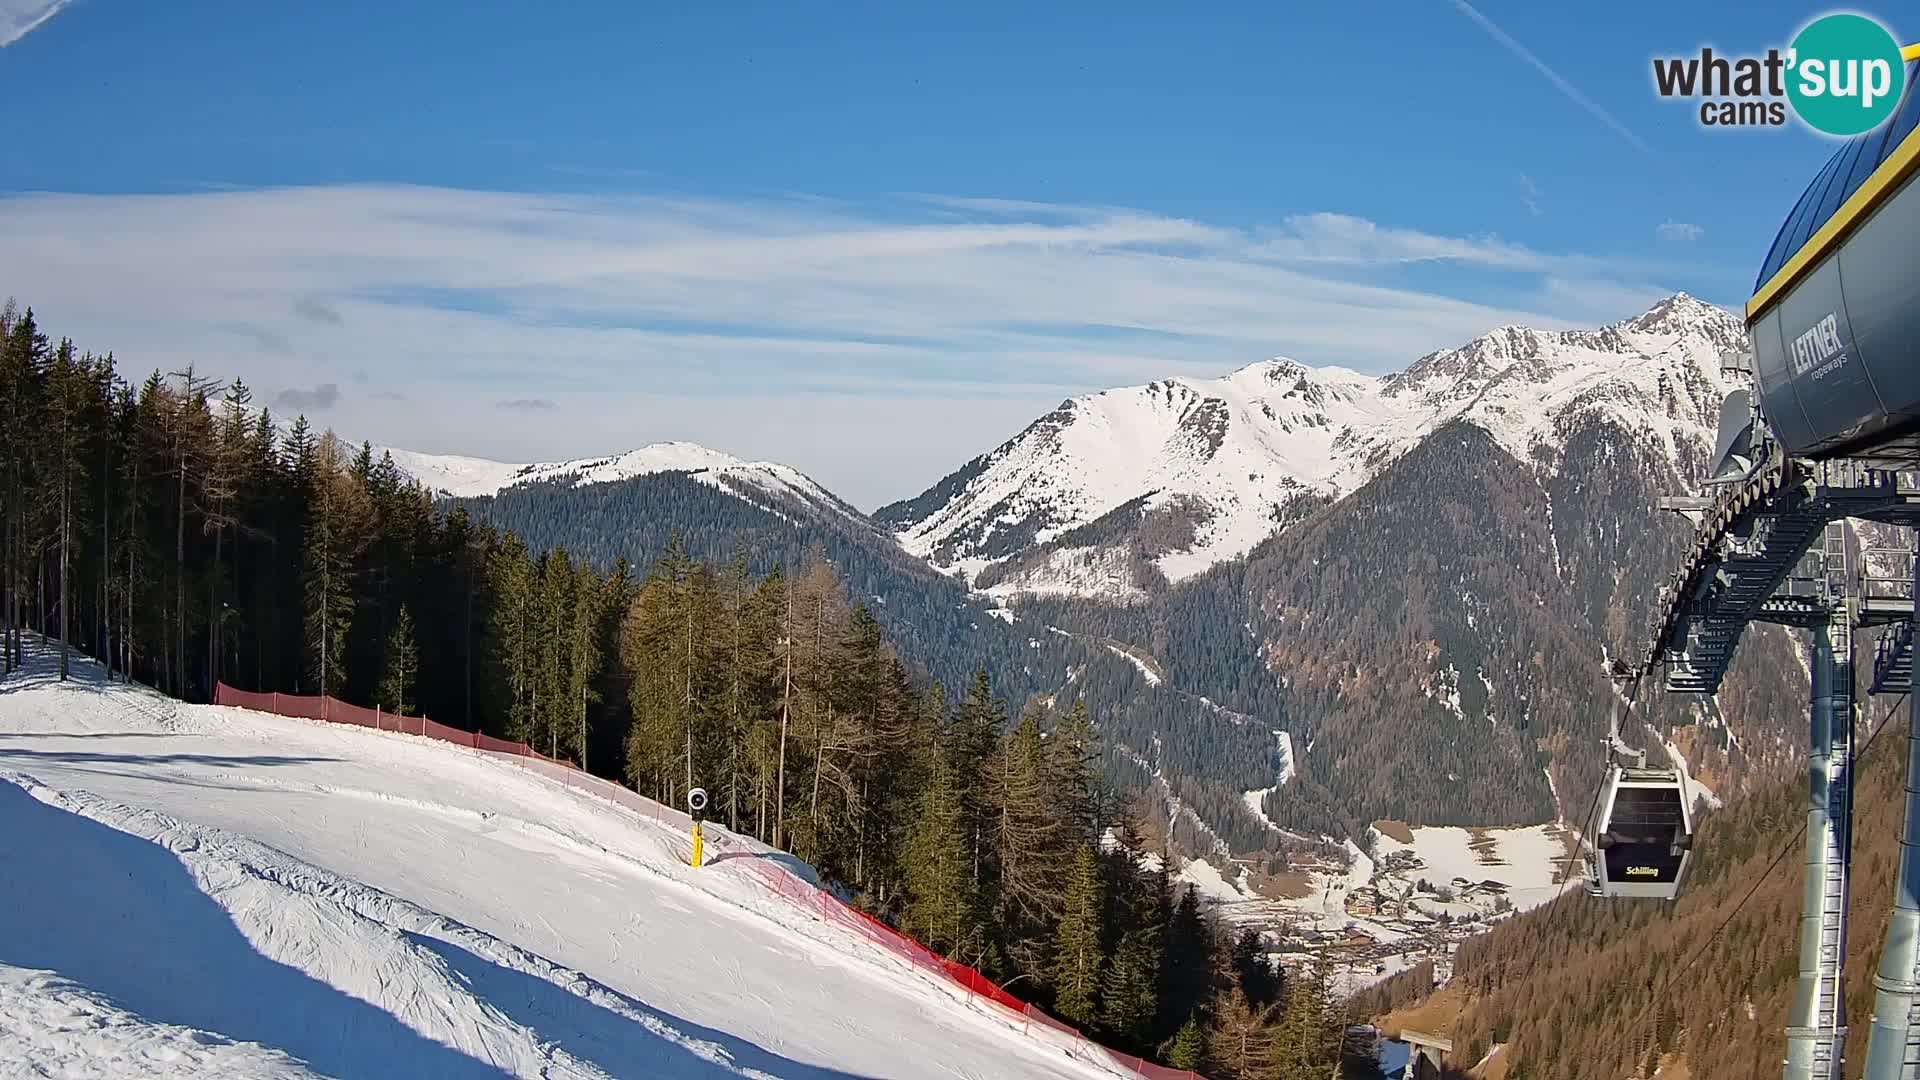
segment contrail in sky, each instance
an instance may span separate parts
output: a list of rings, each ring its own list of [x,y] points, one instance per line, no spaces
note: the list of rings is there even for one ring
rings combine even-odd
[[[1454,6],[1483,29],[1497,42],[1532,66],[1567,97],[1626,140],[1642,153],[1653,155],[1652,148],[1604,108],[1566,80],[1521,43],[1484,15],[1467,0],[1453,0]]]

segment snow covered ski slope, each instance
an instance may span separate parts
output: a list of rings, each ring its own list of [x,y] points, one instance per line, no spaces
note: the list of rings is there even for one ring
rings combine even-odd
[[[149,691],[104,683],[89,667],[64,686],[39,669],[0,687],[0,1074],[117,1076],[696,1077],[1096,1077],[1116,1075],[1071,1039],[972,1002],[962,990],[916,972],[860,936],[818,920],[771,891],[752,863],[787,858],[719,831],[706,869],[687,868],[684,834],[475,751],[414,737],[174,702]]]

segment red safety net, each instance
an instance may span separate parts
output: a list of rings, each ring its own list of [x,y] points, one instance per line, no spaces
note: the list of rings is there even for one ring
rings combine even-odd
[[[1012,994],[969,966],[943,958],[917,941],[824,890],[759,851],[750,851],[741,863],[772,892],[826,921],[850,931],[929,975],[954,983],[982,1002],[997,1005],[1022,1018],[1074,1040],[1077,1055],[1101,1060],[1130,1073],[1159,1080],[1203,1080],[1195,1073],[1166,1067],[1106,1048]],[[328,697],[245,692],[218,682],[214,700],[220,705],[422,736],[477,749],[609,801],[645,817],[683,829],[691,827],[691,816],[564,762],[548,758],[524,744],[442,725],[424,717],[409,717],[353,705]]]
[[[422,717],[420,721],[420,735],[461,745],[472,746],[477,745],[478,734],[446,726]]]

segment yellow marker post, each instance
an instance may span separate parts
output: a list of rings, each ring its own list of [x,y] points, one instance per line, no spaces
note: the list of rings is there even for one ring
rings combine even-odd
[[[690,863],[693,868],[702,867],[704,860],[704,841],[702,829],[702,816],[708,801],[704,789],[695,787],[687,792],[687,803],[692,821],[692,851]]]

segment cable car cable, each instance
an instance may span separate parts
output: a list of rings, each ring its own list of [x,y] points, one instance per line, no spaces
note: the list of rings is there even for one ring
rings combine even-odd
[[[1781,848],[1755,882],[1727,916],[1689,956],[1685,963],[1677,968],[1671,968],[1662,981],[1662,992],[1687,972],[1718,939],[1720,935],[1757,892],[1785,857],[1799,845],[1805,834],[1806,826],[1804,820],[1793,837]],[[1904,692],[1881,717],[1856,756],[1856,760],[1863,760],[1866,754],[1908,695]],[[1632,1019],[1636,1024],[1647,1016],[1663,998],[1662,993],[1655,993],[1650,986],[1648,996]],[[1859,771],[1857,766],[1854,774],[1857,782]]]
[[[1787,854],[1796,848],[1804,837],[1806,826],[1804,820],[1793,837],[1779,852],[1734,909],[1696,950],[1685,964],[1675,972],[1675,978],[1685,973],[1717,939],[1719,935],[1765,882]],[[1855,757],[1856,761],[1864,761],[1866,754],[1892,717],[1909,696],[1903,692],[1882,716]],[[1858,783],[1860,768],[1857,764],[1854,769],[1854,782]]]

